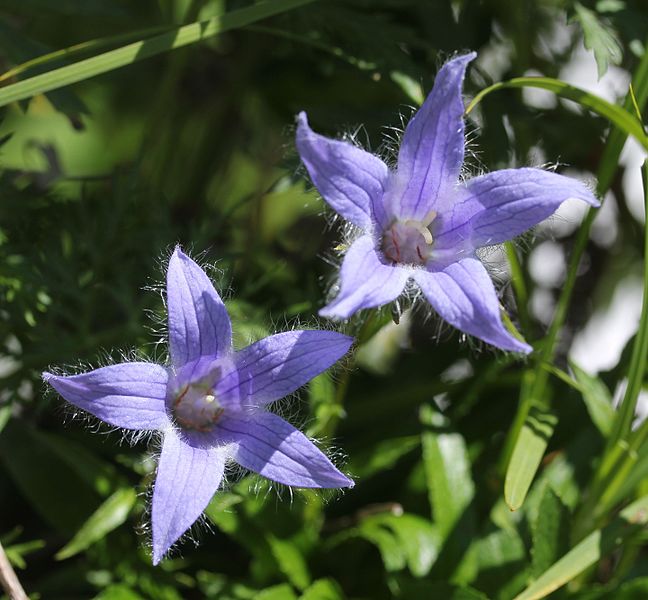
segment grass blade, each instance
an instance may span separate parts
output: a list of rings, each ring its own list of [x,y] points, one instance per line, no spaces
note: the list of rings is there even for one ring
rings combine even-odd
[[[640,144],[648,150],[648,139],[640,122],[628,111],[623,108],[586,91],[557,79],[542,77],[520,77],[492,85],[478,93],[466,109],[466,113],[470,112],[484,97],[499,89],[532,87],[550,91],[560,97],[574,101],[607,119],[624,133],[635,137]]]
[[[259,3],[252,6],[230,12],[207,20],[186,25],[153,37],[135,42],[114,50],[35,76],[0,89],[0,107],[21,100],[91,78],[96,76],[168,51],[202,41],[225,31],[240,28],[260,20],[312,2],[314,0],[274,0]]]
[[[606,527],[593,532],[555,563],[525,590],[513,600],[535,600],[545,597],[561,587],[624,543],[631,536],[641,530],[648,522],[648,496],[644,496],[624,509],[616,519]]]

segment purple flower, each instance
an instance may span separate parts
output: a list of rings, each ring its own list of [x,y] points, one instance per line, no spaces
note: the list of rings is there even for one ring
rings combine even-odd
[[[153,563],[157,564],[170,547],[199,517],[220,485],[226,461],[230,459],[274,481],[297,487],[324,488],[352,487],[354,483],[339,471],[304,435],[281,418],[265,410],[269,404],[293,392],[340,359],[349,349],[352,339],[339,333],[313,330],[285,332],[265,338],[239,351],[233,351],[230,321],[224,304],[203,270],[177,247],[170,260],[167,275],[167,295],[170,367],[142,362],[121,363],[78,375],[64,377],[45,372],[43,376],[68,402],[113,426],[131,430],[160,430],[163,438],[152,502]]]
[[[505,169],[463,181],[460,176],[464,155],[464,135],[462,85],[467,65],[477,54],[471,53],[448,61],[438,74],[432,91],[421,108],[410,121],[404,133],[395,170],[390,170],[382,160],[348,143],[323,137],[312,131],[303,112],[298,116],[297,148],[315,186],[334,210],[361,230],[362,234],[346,252],[340,272],[340,289],[336,299],[319,312],[324,316],[345,320],[360,309],[378,307],[396,299],[412,278],[436,312],[453,326],[502,349],[528,353],[532,348],[511,335],[503,326],[498,299],[491,279],[475,253],[478,248],[510,240],[548,217],[568,198],[577,198],[595,206],[599,203],[587,187],[578,181],[554,173],[532,168]]]

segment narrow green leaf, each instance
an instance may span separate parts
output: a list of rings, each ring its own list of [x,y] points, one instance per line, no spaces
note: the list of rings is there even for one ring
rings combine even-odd
[[[532,558],[532,572],[535,577],[539,576],[563,555],[569,549],[570,512],[550,486],[546,485],[539,504],[537,517],[532,526],[532,536],[533,544],[531,552]]]
[[[24,556],[30,553],[45,547],[46,544],[44,540],[32,540],[32,541],[6,546],[4,549],[8,559],[15,566],[22,569],[26,568],[26,561],[24,560]]]
[[[586,48],[593,51],[597,65],[598,76],[599,80],[606,72],[610,63],[617,65],[621,63],[623,56],[621,46],[613,29],[599,20],[597,14],[576,2],[574,5],[576,19],[580,24],[582,28],[584,36],[584,44]]]
[[[421,411],[421,419],[426,428],[422,435],[423,460],[429,499],[435,522],[444,538],[448,535],[471,502],[475,492],[470,463],[464,439],[458,434],[444,430],[448,425],[445,418],[429,406],[425,406]]]
[[[548,90],[563,98],[569,99],[589,109],[605,118],[627,135],[633,136],[644,148],[648,149],[648,139],[640,122],[627,110],[591,93],[556,79],[544,77],[520,77],[492,85],[478,93],[466,109],[466,113],[470,112],[484,97],[497,90],[509,88],[518,88],[533,87]]]
[[[349,470],[356,476],[360,478],[366,478],[379,472],[392,468],[398,461],[402,457],[412,451],[420,445],[421,441],[418,435],[412,436],[405,436],[383,440],[377,444],[364,451],[355,454],[349,465]]]
[[[272,554],[276,559],[280,569],[288,579],[292,585],[301,591],[305,590],[311,584],[311,577],[305,560],[299,548],[292,541],[280,539],[274,536],[270,535],[268,540]]]
[[[594,424],[604,437],[609,436],[617,412],[613,408],[611,394],[603,382],[597,377],[592,376],[584,371],[574,363],[570,361],[570,365],[589,414]]]
[[[68,544],[61,549],[54,557],[58,560],[64,560],[84,550],[104,537],[125,522],[136,500],[136,492],[131,488],[122,488],[113,493],[87,520]]]
[[[11,417],[11,406],[5,406],[0,409],[0,434]]]
[[[535,600],[545,597],[561,587],[614,550],[624,544],[628,538],[641,531],[648,522],[648,496],[644,496],[624,509],[616,519],[603,529],[598,529],[585,538],[546,571],[524,591],[515,598],[515,600]]]
[[[155,36],[135,42],[114,50],[35,76],[0,89],[0,107],[10,103],[63,87],[102,74],[165,52],[202,41],[225,31],[240,28],[260,20],[312,2],[314,0],[275,0],[263,2],[218,16],[205,21],[192,23]]]
[[[506,503],[512,511],[519,509],[523,502],[544,454],[549,440],[553,433],[558,418],[545,408],[536,405],[531,407],[514,447],[510,462],[506,473],[504,494]]]

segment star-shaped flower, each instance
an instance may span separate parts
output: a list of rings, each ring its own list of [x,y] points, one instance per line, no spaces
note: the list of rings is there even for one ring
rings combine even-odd
[[[280,417],[266,410],[269,404],[293,392],[340,359],[349,349],[353,339],[335,332],[312,330],[285,332],[265,338],[239,351],[233,351],[230,320],[223,302],[203,270],[177,247],[170,260],[167,275],[167,296],[170,367],[143,362],[122,363],[67,377],[44,372],[43,378],[70,403],[113,426],[130,430],[160,430],[163,438],[152,502],[153,563],[157,564],[170,547],[200,516],[221,483],[226,461],[231,459],[246,468],[285,485],[308,488],[353,487],[353,482],[336,468],[320,450],[300,432]]]
[[[598,202],[589,189],[578,181],[555,173],[533,168],[506,169],[465,180],[460,178],[464,154],[464,134],[462,85],[467,65],[477,54],[470,53],[448,61],[437,75],[433,89],[421,108],[409,122],[402,139],[396,169],[392,170],[379,158],[351,144],[326,138],[311,131],[304,112],[298,116],[297,148],[314,184],[328,204],[339,214],[361,230],[362,234],[346,252],[341,269],[339,295],[319,313],[330,318],[346,319],[360,309],[378,307],[393,301],[401,294],[409,280],[413,279],[436,312],[453,326],[502,349],[528,353],[532,348],[511,335],[503,325],[497,296],[491,278],[474,252],[479,248],[510,240],[548,217],[568,198],[577,198],[597,207]]]

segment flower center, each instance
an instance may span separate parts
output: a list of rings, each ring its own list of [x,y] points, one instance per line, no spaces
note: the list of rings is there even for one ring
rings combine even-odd
[[[216,423],[224,412],[211,386],[201,381],[184,386],[173,401],[173,413],[176,420],[182,427],[203,432],[209,431]]]
[[[396,221],[384,231],[382,241],[382,250],[385,258],[395,263],[421,265],[427,262],[432,248],[433,238],[428,226],[437,214],[432,212],[423,222],[414,220]]]

